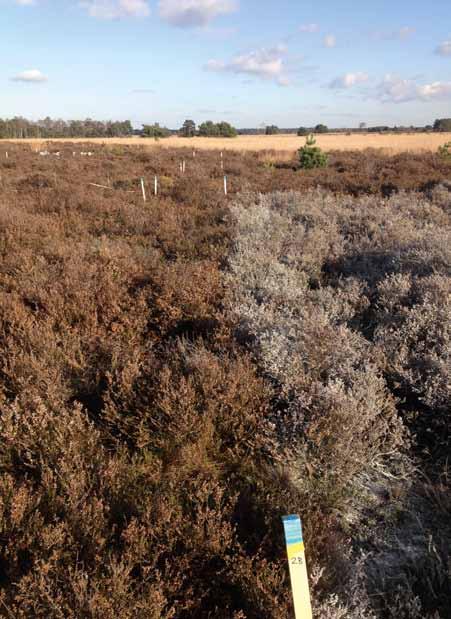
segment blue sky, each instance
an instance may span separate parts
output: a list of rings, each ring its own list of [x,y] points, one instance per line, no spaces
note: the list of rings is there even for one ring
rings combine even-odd
[[[134,124],[157,122],[176,128],[186,119],[228,121],[240,128],[273,123],[285,128],[322,123],[335,127],[382,124],[429,124],[439,117],[451,117],[451,1],[397,0],[303,2],[299,0],[53,0],[0,0],[2,26],[0,80],[1,84],[0,117],[23,116],[35,119],[47,116],[66,118],[131,119]]]

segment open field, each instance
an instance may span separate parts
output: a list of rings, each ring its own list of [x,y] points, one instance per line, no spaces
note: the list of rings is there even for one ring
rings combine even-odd
[[[204,138],[198,137],[190,139],[175,136],[160,140],[156,143],[153,139],[133,138],[112,138],[108,139],[94,138],[88,141],[94,144],[117,144],[157,146],[168,148],[193,147],[199,149],[208,149],[250,151],[270,150],[292,152],[297,150],[304,143],[306,139],[291,135],[277,135],[273,136],[239,136],[233,139],[215,138]],[[336,150],[349,151],[361,150],[369,148],[381,149],[390,154],[405,152],[437,151],[438,147],[451,139],[451,133],[415,133],[413,134],[375,134],[355,135],[335,134],[317,135],[317,144],[326,151]],[[36,146],[45,147],[45,143],[41,140],[19,140]],[[86,139],[74,139],[72,140],[51,140],[55,142],[86,142]]]
[[[451,341],[451,165],[432,153],[385,156],[379,152],[333,152],[327,169],[300,171],[295,160],[253,152],[226,152],[222,171],[219,155],[200,150],[194,159],[188,150],[134,148],[122,141],[107,148],[92,145],[93,157],[72,156],[73,145],[50,144],[60,155],[41,156],[20,143],[0,145],[0,618],[5,619],[292,619],[293,613],[281,517],[291,512],[302,515],[315,619],[451,619],[451,478],[449,473]],[[155,174],[160,181],[158,197],[151,194]],[[223,173],[228,175],[230,195],[222,191]],[[147,202],[143,201],[139,179],[146,180]],[[186,174],[180,174],[179,162],[186,158]]]

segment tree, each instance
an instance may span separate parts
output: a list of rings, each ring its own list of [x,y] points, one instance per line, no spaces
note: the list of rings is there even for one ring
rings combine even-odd
[[[237,130],[231,125],[227,122],[223,121],[219,123],[214,123],[211,121],[206,121],[199,126],[199,135],[205,137],[235,137],[237,134]]]
[[[269,125],[271,126],[267,126],[265,131],[266,135],[274,135],[279,133],[279,129],[278,127],[274,125]]]
[[[196,125],[194,121],[192,120],[185,120],[185,121],[180,131],[181,136],[186,137],[192,137],[196,135]]]
[[[223,121],[217,124],[219,134],[222,137],[236,137],[237,135],[237,130],[230,123]]]
[[[314,133],[319,133],[319,134],[323,133],[327,133],[329,130],[327,126],[323,124],[317,124],[314,129]]]
[[[161,127],[158,122],[153,125],[143,125],[143,129],[142,133],[144,137],[149,137],[157,139],[161,138],[170,137],[171,133],[169,129],[165,127]]]
[[[305,127],[300,126],[297,132],[298,137],[299,136],[305,136],[309,135],[309,130]]]
[[[439,132],[451,132],[451,118],[446,118],[442,119],[439,119],[435,120],[433,128],[434,131]]]
[[[359,127],[360,130],[362,130],[366,129],[367,125],[367,123],[365,122],[360,122]]]
[[[199,135],[205,137],[219,136],[219,126],[210,120],[203,123],[199,126]]]
[[[303,169],[311,169],[320,167],[324,167],[327,165],[328,159],[327,155],[320,148],[316,146],[316,141],[312,133],[307,138],[304,146],[299,149],[299,153],[300,167]]]

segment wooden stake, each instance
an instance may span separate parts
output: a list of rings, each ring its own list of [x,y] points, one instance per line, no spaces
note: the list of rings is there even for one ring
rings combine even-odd
[[[155,175],[154,182],[154,195],[157,196],[158,194],[158,180],[157,175]]]
[[[113,188],[104,185],[93,183],[88,183],[88,185],[97,187],[107,189],[111,189]]]
[[[295,619],[312,619],[312,612],[305,555],[301,521],[299,515],[290,515],[282,518],[283,522],[287,551],[295,614]]]
[[[142,178],[140,179],[142,192],[143,197],[143,201],[146,202],[146,194],[145,190],[144,179]]]

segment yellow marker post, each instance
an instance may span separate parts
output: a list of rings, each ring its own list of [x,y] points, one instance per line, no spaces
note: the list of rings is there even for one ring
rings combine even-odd
[[[312,619],[312,612],[306,564],[301,522],[299,515],[290,515],[283,517],[283,521],[289,566],[295,614],[296,619]]]

